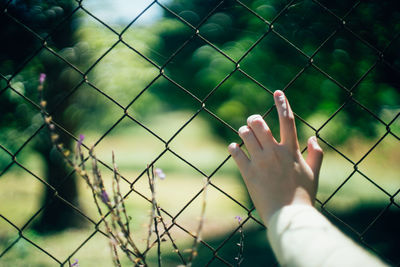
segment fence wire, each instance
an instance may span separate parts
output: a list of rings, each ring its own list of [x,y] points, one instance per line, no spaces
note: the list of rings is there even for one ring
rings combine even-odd
[[[152,162],[153,165],[168,152],[172,154],[210,181],[209,186],[217,190],[227,198],[233,201],[247,212],[247,216],[235,230],[228,234],[218,246],[214,246],[203,240],[200,241],[212,254],[205,266],[214,264],[221,265],[233,266],[232,259],[228,259],[219,253],[226,245],[238,241],[233,238],[244,225],[252,221],[264,227],[262,223],[253,214],[254,208],[250,209],[225,191],[223,185],[218,185],[213,182],[213,177],[226,163],[229,159],[229,155],[208,175],[187,158],[181,155],[170,147],[170,143],[202,112],[207,113],[233,132],[237,133],[237,129],[218,116],[207,107],[207,101],[234,73],[241,73],[248,80],[272,95],[272,91],[240,67],[242,60],[250,54],[266,36],[272,35],[280,39],[308,61],[282,90],[286,92],[301,77],[306,70],[313,69],[334,83],[346,93],[347,97],[340,106],[319,128],[315,128],[299,115],[295,114],[297,120],[306,125],[316,136],[323,143],[352,166],[353,170],[327,199],[323,201],[317,199],[317,206],[330,218],[349,232],[361,243],[375,252],[388,262],[394,265],[400,264],[382,254],[368,243],[365,238],[369,230],[377,225],[390,208],[400,208],[396,200],[400,191],[397,187],[395,193],[390,193],[381,186],[375,177],[369,177],[358,167],[388,135],[400,142],[400,138],[391,128],[400,115],[399,111],[389,123],[384,122],[380,117],[367,107],[357,100],[354,90],[378,64],[383,64],[399,75],[399,71],[386,57],[386,52],[398,39],[400,32],[392,32],[392,39],[385,48],[379,49],[355,32],[346,22],[363,1],[358,1],[353,4],[344,15],[337,14],[320,1],[315,0],[311,1],[326,11],[326,16],[332,16],[337,22],[337,28],[327,34],[327,38],[323,40],[314,52],[310,55],[300,49],[294,42],[283,35],[273,25],[281,20],[296,1],[288,1],[272,20],[268,21],[254,10],[241,1],[235,0],[234,3],[266,25],[265,31],[238,60],[235,60],[202,35],[200,28],[226,1],[221,1],[195,26],[176,13],[167,6],[159,1],[153,1],[120,32],[116,32],[112,27],[90,12],[85,5],[85,1],[76,1],[76,7],[46,36],[40,35],[28,24],[22,22],[8,10],[13,1],[8,1],[1,9],[0,16],[5,16],[30,33],[40,43],[40,47],[36,49],[11,76],[0,73],[1,79],[7,83],[6,88],[0,88],[0,95],[10,90],[36,109],[41,110],[35,100],[28,97],[12,86],[11,80],[27,66],[32,59],[44,50],[48,51],[80,75],[81,81],[64,98],[59,100],[59,104],[65,102],[83,84],[88,85],[104,96],[114,105],[125,113],[96,141],[95,147],[124,119],[128,119],[137,124],[164,144],[165,148]],[[199,109],[173,135],[170,139],[164,139],[134,117],[128,110],[150,87],[161,76],[174,85],[198,103]],[[109,53],[114,49],[117,45],[123,45],[158,69],[159,73],[127,105],[123,105],[89,80],[88,73]],[[236,68],[224,78],[202,99],[196,96],[177,81],[165,74],[164,70],[189,43],[194,38],[199,38],[228,60],[235,64]],[[47,41],[53,34],[61,29],[63,24],[77,12],[83,12],[114,33],[117,38],[116,42],[86,70],[80,69],[48,45]],[[191,29],[192,33],[170,56],[163,65],[159,65],[124,40],[124,33],[142,16],[153,6],[158,6],[168,14],[186,25]],[[375,119],[374,123],[379,123],[385,128],[385,132],[376,142],[358,161],[354,161],[319,134],[351,101]],[[324,46],[328,42],[337,34],[339,30],[343,30],[368,47],[375,56],[375,61],[359,79],[350,87],[344,85],[324,70],[314,59]],[[0,252],[0,265],[3,257],[22,240],[27,241],[43,253],[43,257],[49,257],[61,266],[70,266],[75,254],[97,235],[107,235],[99,227],[102,221],[94,221],[73,204],[66,200],[57,193],[60,186],[74,175],[73,171],[57,186],[50,185],[44,178],[37,175],[16,158],[23,150],[45,126],[44,124],[23,142],[14,153],[0,143],[0,149],[9,155],[11,160],[10,164],[0,171],[0,179],[9,171],[11,167],[17,165],[27,173],[39,181],[53,192],[53,199],[59,199],[82,216],[93,225],[94,230],[67,258],[58,258],[27,236],[24,232],[32,222],[52,201],[47,202],[30,217],[22,227],[17,226],[6,214],[0,214],[1,219],[18,231],[18,237]],[[355,229],[351,222],[346,222],[328,210],[327,205],[353,177],[358,174],[362,176],[369,183],[387,196],[388,204],[375,216],[368,219],[370,223],[361,231]],[[161,206],[162,213],[171,219],[170,228],[175,226],[194,238],[193,233],[177,222],[178,217],[202,194],[202,188],[174,215]],[[131,189],[126,196],[137,195],[150,202],[149,198],[133,187],[141,179],[145,178],[146,168],[141,174],[132,181],[126,177],[122,178],[131,185]],[[78,142],[77,137],[55,121],[57,129]],[[275,107],[271,106],[262,116],[267,117]],[[112,166],[101,162],[107,168],[112,170]],[[56,112],[59,105],[55,105],[54,109],[50,113]],[[393,239],[399,238],[392,235]]]

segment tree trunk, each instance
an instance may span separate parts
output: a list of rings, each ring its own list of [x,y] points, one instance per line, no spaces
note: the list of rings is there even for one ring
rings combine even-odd
[[[37,149],[42,155],[46,162],[45,171],[47,182],[54,187],[56,191],[47,188],[42,198],[42,205],[46,206],[34,224],[34,228],[42,232],[47,231],[57,231],[73,227],[80,227],[87,221],[76,211],[70,205],[80,208],[78,197],[77,178],[75,174],[68,176],[72,170],[54,147],[47,130],[40,134],[41,140],[38,142]],[[46,80],[44,86],[44,99],[47,103],[47,111],[52,113],[52,117],[55,122],[72,134],[75,134],[77,128],[80,121],[73,121],[65,111],[74,100],[72,95],[67,98],[68,93],[74,88],[82,77],[63,60],[46,50],[45,51],[40,58],[46,74]],[[51,36],[47,41],[49,46],[57,52],[64,59],[73,64],[78,64],[76,58],[72,57],[67,53],[72,51],[75,43],[74,36],[73,19],[69,19],[53,32]],[[71,149],[73,145],[73,139],[56,128],[56,132],[60,137],[59,141],[67,148]],[[67,0],[60,0],[57,4],[63,8],[63,14],[67,15],[74,9],[74,2]]]
[[[45,207],[39,218],[34,225],[34,229],[43,232],[59,231],[68,228],[84,226],[85,220],[70,204],[79,209],[78,191],[77,188],[77,180],[75,175],[68,176],[71,172],[70,168],[67,167],[66,164],[60,155],[56,155],[57,151],[51,145],[47,145],[41,152],[44,158],[47,163],[45,172],[48,183],[54,187],[57,191],[47,188],[43,193],[42,202]]]

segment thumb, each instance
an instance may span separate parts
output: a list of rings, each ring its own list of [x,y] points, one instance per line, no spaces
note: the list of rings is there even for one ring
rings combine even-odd
[[[308,139],[308,146],[307,151],[308,149],[308,155],[306,161],[306,162],[309,166],[313,172],[315,180],[316,179],[318,179],[320,168],[322,163],[323,155],[323,151],[321,147],[319,145],[315,136],[313,136]]]

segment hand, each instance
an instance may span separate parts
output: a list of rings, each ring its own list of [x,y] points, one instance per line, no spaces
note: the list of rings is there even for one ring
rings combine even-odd
[[[318,178],[323,156],[323,152],[315,136],[308,138],[308,155],[305,161],[299,148],[294,117],[288,101],[282,91],[275,91],[274,98],[279,117],[281,143],[276,141],[263,118],[259,115],[252,115],[247,120],[247,126],[242,126],[239,130],[239,135],[243,141],[249,153],[250,158],[246,155],[240,147],[235,143],[230,144],[228,149],[236,163],[246,184],[251,197],[256,208],[267,227],[270,219],[274,212],[280,209],[284,206],[294,204],[301,204],[313,206],[318,186]]]

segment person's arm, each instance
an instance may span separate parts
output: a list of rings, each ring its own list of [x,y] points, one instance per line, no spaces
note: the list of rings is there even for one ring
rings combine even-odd
[[[347,237],[334,226],[319,212],[313,207],[306,205],[288,205],[277,211],[270,219],[268,231],[268,238],[272,248],[279,262],[283,266],[305,266],[309,267],[332,266],[338,266],[342,267],[351,266],[361,266],[365,267],[386,266],[383,262],[370,254]]]
[[[268,228],[268,237],[274,252],[279,262],[283,266],[385,266],[381,261],[357,245],[337,229],[313,207],[318,185],[318,178],[323,156],[322,148],[318,145],[316,137],[308,138],[308,155],[305,161],[299,148],[293,112],[283,92],[275,91],[274,98],[279,117],[281,139],[278,144],[263,118],[259,115],[250,116],[247,121],[247,125],[240,128],[239,133],[249,153],[249,158],[236,143],[230,144],[228,148],[240,171],[255,206],[265,224]]]

